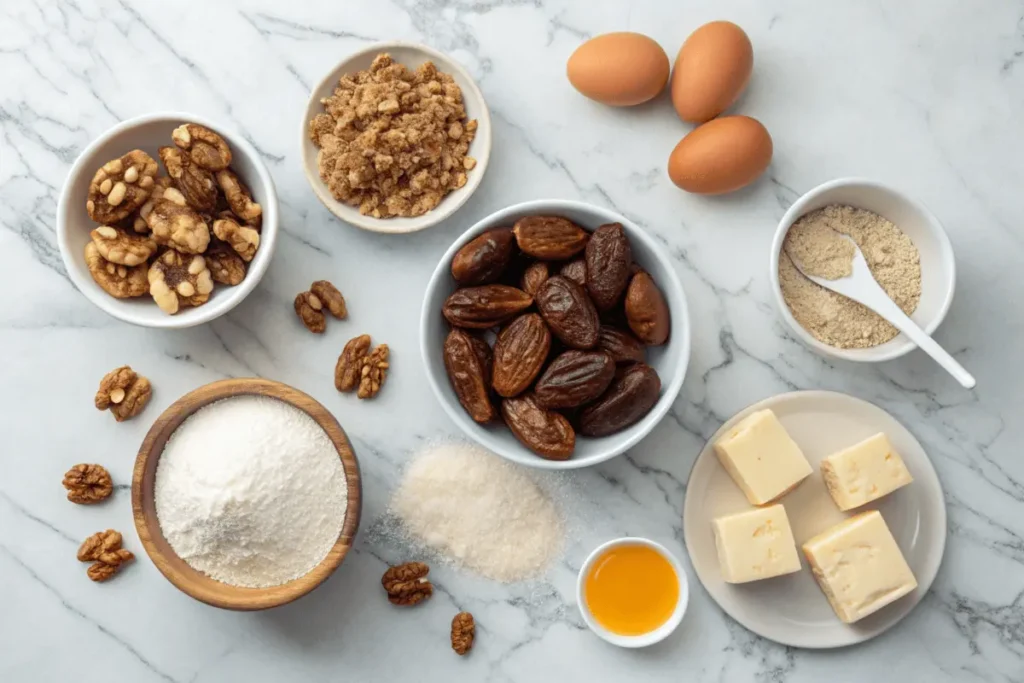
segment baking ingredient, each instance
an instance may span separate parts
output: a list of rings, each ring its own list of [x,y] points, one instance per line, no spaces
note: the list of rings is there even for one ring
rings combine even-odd
[[[453,328],[447,336],[444,347],[444,363],[449,380],[462,406],[475,422],[484,423],[492,421],[498,416],[490,396],[493,361],[491,348],[486,342],[459,328]]]
[[[551,333],[541,316],[536,313],[526,313],[512,320],[498,335],[494,346],[493,361],[492,387],[496,393],[503,397],[515,396],[526,390],[541,371],[550,351],[551,343]]]
[[[325,558],[339,538],[347,510],[347,483],[341,460],[326,432],[305,412],[279,400],[260,396],[236,396],[205,405],[182,422],[168,439],[159,460],[155,477],[155,507],[161,531],[174,552],[193,568],[229,585],[256,588],[276,586],[305,575]]]
[[[501,413],[506,424],[515,437],[524,445],[536,454],[548,460],[566,460],[571,456],[575,447],[575,433],[571,424],[566,417],[559,413],[540,407],[532,394],[524,394],[516,397],[504,399],[501,404]]]
[[[374,398],[378,393],[386,378],[387,372],[390,366],[389,357],[389,347],[385,344],[379,344],[369,354],[362,359],[359,385],[357,391],[357,398],[362,399]]]
[[[585,257],[579,257],[567,262],[559,269],[559,274],[568,279],[571,280],[582,287],[586,287],[587,279],[587,269]]]
[[[431,61],[425,62],[412,71],[383,52],[375,57],[369,69],[342,76],[333,94],[320,100],[326,110],[309,121],[310,138],[319,149],[317,160],[320,177],[337,200],[359,208],[360,214],[381,218],[419,216],[435,208],[448,193],[466,185],[468,172],[476,166],[476,160],[466,155],[477,131],[477,120],[468,120],[461,89],[449,74],[439,72]]]
[[[102,582],[111,578],[120,571],[123,564],[134,559],[134,554],[122,547],[123,538],[120,532],[109,529],[94,534],[87,538],[81,545],[77,553],[77,560],[84,562],[92,562],[87,571],[88,578],[96,582]]]
[[[622,296],[630,277],[630,267],[632,263],[631,247],[621,224],[613,223],[600,226],[593,232],[585,249],[585,285],[590,296],[598,310],[605,311],[613,308]]]
[[[213,282],[234,286],[242,282],[247,272],[246,263],[229,244],[221,240],[213,238],[203,255],[208,269],[209,268]]]
[[[820,462],[820,470],[827,489],[840,510],[846,511],[878,499],[912,482],[912,477],[899,454],[895,451],[884,433],[879,433],[850,447],[827,456]]]
[[[212,231],[216,238],[229,244],[246,263],[252,261],[260,244],[260,234],[257,229],[243,223],[234,215],[222,215],[222,216],[213,222]]]
[[[712,523],[722,577],[728,583],[747,583],[800,571],[801,566],[792,531],[785,508],[780,503],[748,510],[715,518]]]
[[[294,301],[294,309],[297,315],[305,326],[309,331],[318,334],[322,334],[326,329],[326,317],[323,311],[323,304],[319,297],[310,291],[306,291],[298,294]]]
[[[336,390],[345,393],[357,390],[357,397],[361,399],[372,398],[378,393],[386,378],[387,371],[390,367],[389,356],[389,346],[382,344],[371,350],[372,343],[370,335],[361,335],[349,340],[346,344],[336,363],[334,375]]]
[[[873,212],[845,205],[830,205],[809,213],[797,220],[787,233],[779,259],[779,281],[784,300],[797,322],[819,341],[840,348],[867,348],[885,343],[899,334],[898,329],[866,307],[809,280],[793,263],[794,258],[812,275],[834,280],[852,273],[853,247],[841,235],[848,235],[861,250],[872,275],[893,301],[909,316],[917,307],[921,293],[920,253],[909,237],[890,221]]]
[[[734,191],[753,183],[767,168],[771,161],[773,149],[772,140],[768,132],[758,120],[744,116],[727,116],[714,119],[694,129],[680,141],[669,156],[668,173],[672,182],[682,189],[692,193],[716,195]]]
[[[188,204],[185,196],[174,187],[164,190],[161,198],[154,202],[151,210],[146,213],[145,220],[154,240],[160,245],[172,248],[182,253],[193,254],[200,254],[206,250],[210,241],[210,228],[204,217]]]
[[[726,21],[714,21],[700,27],[689,36],[680,49],[674,64],[671,80],[671,93],[673,105],[681,119],[688,122],[701,123],[711,120],[727,109],[737,100],[749,81],[753,65],[752,45],[746,33],[736,24]]]
[[[646,364],[639,362],[619,370],[607,390],[599,399],[585,407],[579,417],[579,429],[582,434],[595,437],[606,436],[620,431],[634,424],[648,414],[660,397],[661,382],[655,370]]]
[[[519,249],[524,253],[540,260],[566,260],[584,250],[590,235],[579,226],[565,218],[556,216],[527,216],[516,221],[513,230]]]
[[[646,358],[643,344],[634,336],[630,333],[610,325],[601,325],[599,332],[598,343],[596,349],[605,352],[618,364],[637,362],[644,362]]]
[[[111,495],[113,488],[111,476],[105,468],[97,464],[80,464],[71,468],[64,476],[62,483],[67,492],[67,499],[73,503],[84,504],[91,504],[103,501]]]
[[[811,467],[801,450],[769,408],[748,415],[714,443],[714,450],[719,460],[734,481],[743,491],[749,502],[754,505],[763,505],[776,500],[792,490],[812,473]]]
[[[95,242],[90,241],[85,244],[84,257],[88,269],[94,281],[107,293],[117,299],[139,297],[148,293],[147,273],[148,269],[145,265],[131,267],[113,263],[102,257]]]
[[[822,590],[839,618],[846,623],[853,623],[875,612],[917,588],[917,581],[882,516],[876,509],[847,519],[803,544],[803,551]]]
[[[647,272],[641,271],[635,274],[630,281],[625,298],[625,313],[628,324],[636,336],[647,345],[662,345],[667,341],[671,327],[670,313],[663,295],[657,285]]]
[[[562,518],[554,504],[524,470],[473,444],[462,442],[432,443],[416,454],[406,468],[390,503],[390,510],[402,523],[406,531],[418,541],[456,563],[491,579],[508,582],[533,578],[542,573],[561,551],[564,533]]]
[[[159,156],[165,167],[174,187],[180,192],[190,206],[196,210],[207,214],[215,211],[218,201],[218,187],[214,174],[209,170],[193,162],[187,154],[177,147],[171,146],[163,146],[158,149]]]
[[[195,123],[185,123],[174,129],[171,134],[171,139],[176,146],[187,153],[191,162],[201,169],[212,171],[218,171],[228,168],[232,160],[232,154],[229,146],[223,138],[210,129]]]
[[[429,567],[423,562],[410,562],[401,565],[389,567],[382,577],[381,583],[388,595],[388,600],[393,604],[401,606],[413,606],[431,597],[433,593],[433,587],[430,581],[426,577],[429,572]]]
[[[137,266],[146,262],[158,248],[155,241],[148,237],[130,233],[122,229],[105,225],[90,231],[90,237],[100,255],[109,262],[120,265],[131,266]]]
[[[629,636],[646,634],[656,630],[670,619],[679,601],[679,579],[673,566],[660,552],[648,546],[637,544],[611,547],[595,560],[584,580],[584,597],[588,610],[598,624],[615,634]]]
[[[107,373],[101,380],[99,388],[94,398],[94,405],[99,410],[109,410],[118,422],[124,421],[140,413],[151,397],[151,385],[148,379],[137,374],[131,367],[126,365],[115,369]]]
[[[347,308],[345,300],[341,292],[329,281],[323,280],[313,281],[310,288],[310,292],[317,296],[334,318],[341,320],[347,318]]]
[[[126,219],[148,199],[158,168],[157,162],[144,151],[136,149],[129,152],[121,157],[107,162],[95,172],[89,186],[86,209],[91,220],[104,225],[116,224]]]
[[[658,43],[643,34],[629,32],[614,32],[597,36],[582,44],[570,57],[567,64],[567,76],[573,87],[586,97],[605,104],[615,106],[632,106],[651,100],[664,89],[669,77],[670,66],[668,56]]]
[[[475,622],[471,613],[467,612],[460,612],[453,618],[451,626],[451,645],[454,651],[461,656],[466,655],[473,646],[475,635]]]
[[[441,312],[449,323],[455,326],[471,329],[485,329],[499,325],[530,307],[533,303],[533,298],[521,290],[505,285],[492,284],[458,289],[446,299]]]
[[[540,407],[551,409],[574,408],[594,400],[603,394],[613,379],[615,372],[615,363],[609,355],[600,351],[588,351],[568,350],[555,357],[541,376],[534,388],[534,399]]]
[[[598,339],[600,323],[597,311],[586,290],[574,282],[560,275],[549,277],[538,290],[536,300],[537,308],[544,320],[561,342],[572,348],[584,350],[594,347]]]
[[[249,227],[259,230],[262,223],[262,206],[254,201],[249,189],[232,169],[228,168],[216,172],[215,176],[222,193],[231,213]]]
[[[508,265],[515,249],[515,238],[510,228],[497,228],[486,231],[472,240],[458,250],[451,263],[451,273],[456,282],[463,286],[471,286],[495,282]]]
[[[198,306],[207,302],[214,286],[211,273],[207,266],[203,256],[184,254],[173,249],[168,249],[150,265],[147,276],[150,286],[150,293],[160,309],[166,313],[173,315],[183,308]]]

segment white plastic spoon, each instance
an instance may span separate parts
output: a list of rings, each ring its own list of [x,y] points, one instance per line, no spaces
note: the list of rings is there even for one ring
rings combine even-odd
[[[860,249],[851,238],[843,236],[854,247],[854,256],[851,276],[832,280],[815,276],[805,272],[801,264],[795,258],[791,259],[798,269],[809,279],[823,287],[843,295],[871,309],[909,337],[917,346],[928,354],[957,380],[964,387],[970,389],[975,387],[976,381],[973,376],[898,307],[874,278]]]

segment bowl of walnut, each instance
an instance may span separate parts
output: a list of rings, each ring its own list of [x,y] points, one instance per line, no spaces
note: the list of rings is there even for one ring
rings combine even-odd
[[[464,432],[488,449],[516,463],[544,469],[573,469],[598,464],[626,451],[646,436],[669,410],[682,386],[690,353],[690,330],[685,294],[668,254],[651,236],[624,217],[605,209],[572,200],[537,200],[502,209],[474,225],[449,248],[429,281],[421,315],[421,347],[428,379],[443,408]]]
[[[230,311],[255,288],[269,265],[276,242],[278,210],[273,180],[255,149],[241,136],[220,125],[186,113],[153,113],[120,123],[92,142],[75,161],[62,191],[57,212],[58,241],[65,267],[73,283],[90,301],[114,317],[140,326],[162,328],[184,328],[205,323]]]

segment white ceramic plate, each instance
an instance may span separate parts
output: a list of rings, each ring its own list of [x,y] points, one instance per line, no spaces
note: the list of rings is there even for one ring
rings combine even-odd
[[[833,648],[854,644],[877,636],[896,624],[918,604],[933,582],[941,562],[946,538],[946,511],[941,485],[931,462],[916,438],[885,411],[863,400],[834,392],[808,391],[781,394],[749,407],[725,423],[702,450],[690,474],[684,508],[685,544],[697,576],[711,596],[728,615],[759,636],[790,646],[808,648]],[[727,584],[721,578],[711,521],[715,517],[751,508],[747,500],[717,460],[711,444],[750,412],[770,407],[809,460],[815,472],[794,491],[782,499],[798,545],[856,512],[877,508],[884,517],[918,582],[917,590],[853,625],[844,624],[837,618],[819,588],[801,552],[801,572],[747,584]],[[883,498],[846,514],[838,511],[817,472],[820,461],[829,454],[880,432],[885,432],[913,476],[915,482]]]

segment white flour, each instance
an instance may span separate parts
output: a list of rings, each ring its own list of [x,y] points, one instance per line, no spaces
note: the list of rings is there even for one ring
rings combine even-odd
[[[346,479],[338,453],[322,428],[303,411],[272,398],[241,396],[216,402],[197,411],[177,428],[165,446],[156,471],[155,502],[161,530],[174,551],[192,567],[224,583],[246,587],[276,586],[305,574],[326,557],[341,532],[347,506]]]

